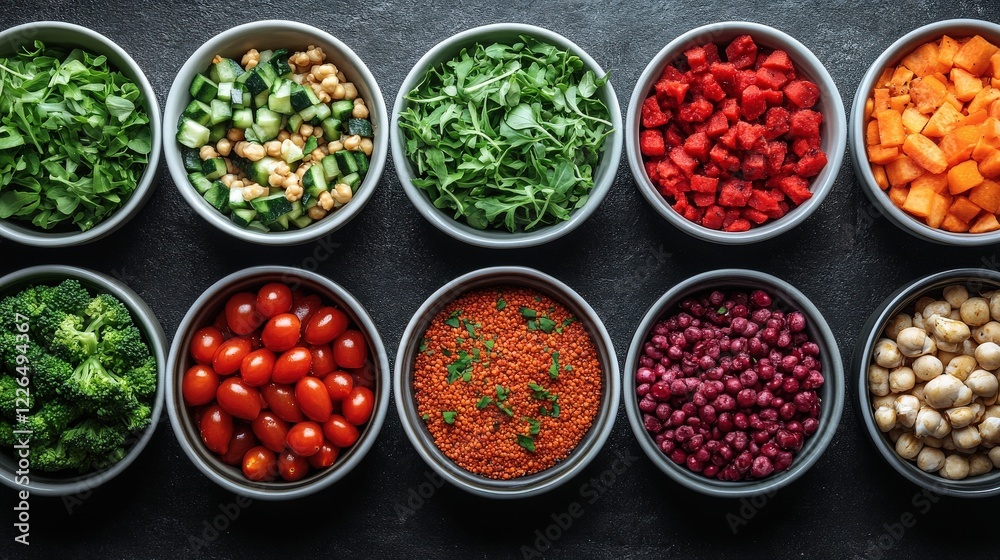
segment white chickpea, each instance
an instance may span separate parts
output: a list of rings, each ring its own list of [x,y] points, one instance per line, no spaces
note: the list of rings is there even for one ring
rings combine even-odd
[[[298,134],[304,138],[312,135],[314,127],[311,125],[304,123],[299,127]]]
[[[884,396],[877,396],[872,400],[872,404],[873,408],[877,409],[882,407],[886,407],[894,409],[897,395],[888,394]]]
[[[314,220],[318,220],[324,218],[328,213],[328,211],[320,206],[317,205],[309,208],[307,212],[308,216]]]
[[[962,322],[939,316],[934,322],[934,334],[938,341],[959,344],[968,339],[971,335],[971,331],[968,325]]]
[[[1000,384],[996,376],[990,372],[982,369],[978,369],[969,374],[964,383],[968,386],[976,396],[985,397],[990,397],[995,396],[1000,388]]]
[[[990,315],[993,320],[1000,321],[1000,291],[995,291],[990,297],[989,303],[990,305]]]
[[[943,298],[954,308],[961,306],[969,297],[969,293],[965,286],[961,285],[951,285],[943,289]]]
[[[373,151],[373,143],[372,139],[368,138],[362,138],[360,145],[360,150],[370,157]]]
[[[990,322],[989,300],[981,297],[975,297],[968,299],[961,304],[960,311],[961,320],[971,327],[978,327]]]
[[[333,141],[328,143],[327,146],[329,153],[334,153],[343,150],[344,146],[342,142],[338,140]]]
[[[977,427],[969,426],[952,430],[952,437],[957,448],[965,450],[975,449],[982,441]]]
[[[1000,418],[994,417],[986,417],[977,427],[981,439],[984,444],[995,445],[1000,444]]]
[[[946,409],[945,414],[953,429],[963,428],[971,424],[975,419],[975,413],[971,407],[965,406]]]
[[[330,94],[335,93],[337,87],[340,83],[338,78],[335,76],[328,76],[323,78],[320,84],[322,90]]]
[[[960,380],[950,375],[945,374],[937,377],[926,383],[924,390],[924,399],[927,404],[937,409],[945,409],[957,406],[963,406],[971,402],[972,396],[972,391]]]
[[[344,84],[345,90],[344,99],[352,100],[358,97],[358,92],[355,85],[350,82]]]
[[[994,321],[990,321],[985,324],[977,328],[973,332],[973,338],[977,343],[981,344],[988,342],[1000,343],[1000,322]]]
[[[903,433],[895,443],[895,449],[898,455],[905,459],[911,460],[916,458],[924,445],[918,438],[911,433]]]
[[[951,427],[946,419],[937,411],[928,407],[923,407],[918,412],[914,426],[916,436],[921,438],[927,436],[940,438],[945,436],[951,431]]]
[[[911,367],[917,379],[923,381],[928,381],[942,374],[944,367],[940,359],[932,355],[926,355],[918,357],[912,364]]]
[[[295,133],[297,134],[292,134],[289,140],[297,147],[302,148],[305,144],[305,140],[302,135]]]
[[[276,173],[271,173],[268,177],[268,182],[269,186],[279,188],[284,179],[284,176],[280,175]]]
[[[264,158],[266,153],[263,145],[255,143],[249,143],[244,149],[244,157],[251,161],[258,161]]]
[[[873,395],[880,396],[884,396],[889,395],[890,391],[889,377],[890,373],[888,369],[875,364],[870,364],[868,371],[868,384],[869,390]]]
[[[928,304],[921,312],[922,316],[927,324],[933,327],[933,319],[936,317],[949,317],[952,309],[951,305],[947,301],[937,300]]]
[[[355,118],[364,119],[368,118],[369,114],[369,109],[363,104],[356,104],[352,111],[352,116]]]
[[[903,357],[895,341],[888,339],[881,339],[875,344],[874,354],[875,360],[878,365],[885,368],[894,368],[902,365]]]
[[[333,190],[332,195],[335,201],[340,204],[347,204],[353,197],[351,186],[344,183],[338,183]]]
[[[978,346],[975,350],[974,354],[976,360],[983,369],[988,370],[994,370],[1000,367],[1000,345],[993,342],[987,342]]]
[[[351,151],[357,151],[360,147],[361,137],[358,135],[352,135],[344,139],[343,143],[346,150]]]
[[[290,185],[285,188],[285,196],[287,201],[293,202],[301,199],[304,193],[304,189],[300,185],[296,184],[294,185]]]
[[[916,301],[914,305],[914,309],[916,313],[923,313],[924,309],[930,304],[937,300],[927,296],[923,296]]]
[[[216,149],[219,154],[224,157],[228,157],[230,155],[232,146],[231,142],[226,138],[222,138],[217,142]]]
[[[252,183],[242,188],[244,201],[249,201],[267,195],[268,189],[256,183]]]
[[[964,355],[960,355],[953,358],[949,361],[944,373],[953,377],[963,382],[968,376],[977,366],[977,361],[974,356]]]
[[[237,180],[232,181],[229,186],[230,189],[243,189],[245,182],[242,180],[237,179]]]
[[[199,151],[199,155],[202,160],[206,160],[219,157],[219,154],[213,146],[209,145],[203,145]]]
[[[939,449],[930,446],[926,446],[920,450],[917,456],[917,467],[924,471],[933,473],[940,470],[945,465],[945,454]]]
[[[281,130],[278,135],[276,139],[276,140],[280,142],[290,138],[291,137],[291,133],[287,130]]]
[[[907,428],[913,428],[917,414],[920,408],[920,401],[915,397],[911,395],[901,395],[896,398],[895,405],[896,417],[898,425]]]
[[[882,406],[877,409],[874,414],[874,418],[878,427],[883,433],[891,430],[896,427],[896,414],[894,409],[886,406]]]
[[[970,337],[962,342],[959,352],[962,354],[971,356],[975,354],[975,352],[979,345],[975,340]]]
[[[300,176],[296,173],[287,175],[282,183],[282,188],[288,189],[300,185]]]
[[[913,326],[912,316],[905,314],[898,314],[891,319],[885,329],[886,336],[893,339],[896,339],[902,330]]]
[[[977,453],[969,456],[969,477],[978,476],[990,472],[993,468],[992,462],[987,455]]]
[[[936,345],[934,339],[928,336],[926,332],[922,329],[917,327],[909,327],[901,330],[896,338],[897,348],[902,355],[909,358],[913,358],[932,353],[936,350]]]
[[[913,389],[915,382],[915,376],[913,370],[908,367],[902,366],[891,371],[889,375],[889,382],[890,390],[894,393],[901,393]]]
[[[943,466],[939,472],[942,477],[952,480],[960,480],[966,478],[969,473],[969,461],[965,456],[953,453],[948,455]]]
[[[939,449],[943,447],[943,438],[937,438],[929,436],[925,436],[920,439],[925,443],[925,447],[930,447],[934,448]]]
[[[245,70],[249,71],[258,65],[260,58],[259,52],[255,49],[250,49],[242,58],[241,63]]]
[[[232,142],[238,142],[244,140],[245,136],[245,133],[243,129],[235,128],[231,128],[227,133],[226,137]]]
[[[265,143],[264,145],[267,155],[271,157],[281,157],[281,142],[277,140],[272,140]]]
[[[996,468],[1000,468],[1000,447],[995,447],[989,450],[988,456],[991,461]]]
[[[327,211],[333,210],[335,206],[335,201],[333,196],[327,191],[323,191],[320,195],[318,199],[318,205]]]

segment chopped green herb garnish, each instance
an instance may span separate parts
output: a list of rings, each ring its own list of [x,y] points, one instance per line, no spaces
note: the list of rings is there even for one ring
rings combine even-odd
[[[537,317],[537,313],[535,310],[525,307],[521,307],[520,312],[523,317],[527,319],[534,319]]]
[[[426,422],[427,421],[429,421],[430,417],[430,415],[425,413],[426,414],[421,415],[421,419]]]
[[[514,414],[513,409],[508,406],[506,406],[498,402],[493,403],[502,411],[509,416],[513,418]]]
[[[489,350],[493,350],[493,349],[495,345],[495,340],[492,339],[484,341],[484,346]]]
[[[442,411],[442,417],[445,423],[450,425],[454,424],[457,416],[457,412],[451,411]]]
[[[517,440],[519,445],[531,453],[535,453],[536,449],[535,442],[533,438],[529,436],[521,434],[517,434]]]
[[[559,375],[559,352],[552,352],[552,363],[549,370],[549,374],[551,379],[557,379]]]
[[[537,302],[541,302],[541,297],[537,295],[532,299]]]
[[[492,397],[485,395],[477,402],[476,407],[478,409],[483,409],[489,406],[493,401]]]
[[[576,317],[571,315],[562,322],[561,325],[563,328],[567,327],[573,323],[579,321]]]
[[[449,357],[453,355],[453,353],[449,350],[447,348],[443,348],[441,351],[444,356]]]
[[[529,425],[529,433],[532,435],[536,435],[540,432],[541,423],[539,420],[529,417],[522,417],[522,420],[526,421]]]
[[[458,345],[462,345],[465,341],[465,339],[461,337],[456,337],[456,344]]]
[[[460,322],[459,315],[461,314],[461,310],[456,310],[451,313],[451,315],[444,321],[446,325],[451,327],[456,328],[460,326]]]
[[[538,328],[546,333],[551,333],[556,326],[556,322],[547,317],[543,316],[538,319]]]
[[[532,397],[538,400],[543,400],[554,401],[558,396],[552,394],[547,390],[543,387],[533,382],[529,382],[528,386],[532,391]]]
[[[465,379],[465,375],[467,374],[471,377],[471,372],[472,358],[464,351],[460,351],[458,359],[447,366],[447,381],[449,385],[456,381],[460,376],[467,381],[470,379]]]
[[[427,348],[428,342],[426,338],[425,338],[421,340],[421,343],[418,349],[419,352],[425,352]]]
[[[560,414],[560,407],[557,403],[553,403],[551,410],[546,409],[544,405],[539,405],[539,414],[544,416],[548,416],[554,418],[558,418]]]
[[[462,375],[462,380],[465,382],[470,382],[472,379],[472,374],[471,370],[466,370]]]
[[[481,352],[479,348],[473,348],[472,353],[474,363],[475,362],[480,362]]]
[[[497,384],[496,389],[497,400],[502,402],[508,398],[510,391],[502,386]]]
[[[725,314],[727,311],[728,310],[724,307],[721,307],[717,310],[718,314]]]
[[[507,303],[502,297],[497,300],[496,305],[496,309],[499,310],[503,310],[507,305]]]
[[[568,364],[564,366],[564,370],[567,371],[571,371],[573,370],[573,366]]]
[[[473,323],[468,320],[463,320],[463,323],[468,333],[469,338],[479,338],[476,334],[476,329],[483,325],[479,323]]]

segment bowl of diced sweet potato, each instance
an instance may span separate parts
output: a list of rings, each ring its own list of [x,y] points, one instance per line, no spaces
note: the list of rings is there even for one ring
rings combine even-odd
[[[938,22],[914,30],[893,43],[871,66],[858,88],[851,114],[851,145],[854,167],[868,197],[893,224],[920,238],[947,245],[975,246],[1000,242],[1000,59],[1000,24],[963,18]]]

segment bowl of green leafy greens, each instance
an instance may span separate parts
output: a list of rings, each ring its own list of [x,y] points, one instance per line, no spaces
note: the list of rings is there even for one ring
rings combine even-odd
[[[0,278],[0,482],[17,490],[43,495],[69,495],[88,491],[117,476],[135,460],[152,437],[163,408],[166,342],[164,333],[152,310],[125,284],[99,273],[69,266],[49,265],[27,268]]]
[[[0,236],[16,242],[39,247],[62,247],[88,243],[107,236],[129,221],[150,198],[156,185],[161,148],[160,111],[154,91],[137,63],[117,44],[93,30],[65,22],[43,21],[13,27],[0,32],[0,114],[11,116],[0,123]]]
[[[621,157],[623,141],[620,108],[606,72],[580,47],[555,32],[527,24],[504,23],[483,26],[461,32],[437,44],[417,62],[402,84],[393,109],[391,152],[405,193],[424,218],[450,236],[473,245],[492,248],[517,248],[541,245],[569,233],[592,215],[612,186]]]

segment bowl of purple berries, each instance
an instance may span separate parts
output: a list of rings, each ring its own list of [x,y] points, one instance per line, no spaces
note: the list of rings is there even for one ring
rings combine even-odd
[[[625,408],[632,429],[645,454],[670,478],[693,491],[716,497],[740,498],[773,492],[801,477],[820,457],[833,438],[844,408],[845,378],[836,338],[817,307],[795,287],[776,277],[752,270],[727,269],[701,273],[672,287],[650,308],[635,333],[627,356],[624,379]]]

